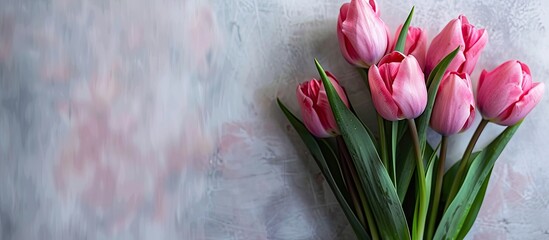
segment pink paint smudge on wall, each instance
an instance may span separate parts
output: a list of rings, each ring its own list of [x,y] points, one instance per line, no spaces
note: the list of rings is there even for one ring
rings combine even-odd
[[[212,115],[210,108],[204,102],[210,88],[217,87],[209,79],[211,58],[218,50],[218,27],[213,9],[209,5],[192,1],[164,4],[154,2],[137,4],[133,1],[119,1],[103,5],[93,2],[80,3],[71,1],[55,0],[52,7],[57,19],[67,22],[74,35],[64,39],[65,29],[50,21],[43,30],[29,33],[41,46],[41,60],[39,64],[39,77],[47,83],[66,86],[70,96],[57,104],[59,113],[65,121],[66,133],[57,147],[57,157],[52,171],[56,197],[61,202],[78,206],[69,215],[83,215],[78,220],[102,227],[108,233],[131,232],[130,226],[146,222],[165,227],[182,211],[187,211],[206,196],[206,184],[210,161],[215,151],[215,133],[210,129],[217,129],[205,118]],[[73,56],[71,51],[65,49],[67,41],[75,38],[84,40],[73,46],[87,48],[85,56]]]
[[[471,237],[476,240],[489,239],[499,239],[503,240],[508,239],[509,235],[508,225],[512,223],[505,219],[507,209],[514,209],[519,208],[528,201],[528,192],[532,191],[531,187],[534,185],[530,176],[516,169],[501,159],[499,159],[500,164],[495,165],[492,176],[490,180],[490,186],[487,191],[484,201],[476,221],[477,229]]]
[[[216,53],[215,50],[223,43],[219,40],[221,37],[219,32],[215,15],[211,7],[204,5],[199,7],[195,7],[197,11],[191,11],[186,19],[184,29],[186,36],[184,41],[189,47],[190,52],[189,57],[193,60],[190,67],[202,75],[205,75],[210,67],[212,59]]]
[[[79,90],[80,97],[69,103],[62,104],[59,109],[69,121],[70,127],[66,142],[60,148],[59,158],[54,169],[56,187],[65,200],[80,202],[84,212],[107,222],[114,231],[124,229],[140,217],[150,218],[160,223],[166,219],[168,213],[173,212],[174,202],[186,200],[178,198],[177,190],[170,186],[181,182],[172,183],[173,179],[185,180],[186,174],[206,171],[209,157],[212,153],[212,140],[205,130],[198,113],[188,110],[182,110],[186,118],[179,123],[181,127],[178,133],[171,136],[150,136],[150,132],[160,123],[150,119],[148,114],[158,111],[153,104],[147,104],[142,95],[123,91],[115,73],[110,73],[96,76]],[[123,108],[128,98],[135,102],[136,110]],[[159,145],[155,145],[154,140],[159,137],[168,137]]]
[[[12,54],[13,45],[14,29],[14,22],[12,18],[4,15],[5,16],[0,17],[0,64],[10,62],[10,61]]]

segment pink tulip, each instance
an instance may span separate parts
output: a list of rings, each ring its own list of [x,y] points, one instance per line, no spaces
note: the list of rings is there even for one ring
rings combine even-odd
[[[318,137],[323,138],[335,136],[339,134],[339,130],[331,109],[322,81],[316,79],[312,79],[299,85],[297,88],[296,93],[300,106],[302,118],[305,125],[312,134]],[[348,106],[348,101],[345,92],[336,79],[330,72],[326,72],[329,79],[343,102]]]
[[[404,51],[404,55],[412,55],[415,57],[422,69],[424,69],[425,63],[425,59],[427,48],[427,34],[422,28],[410,26],[408,30]],[[400,25],[395,34],[395,37],[391,49],[395,49],[396,43],[400,34],[403,25]]]
[[[461,15],[456,19],[454,19],[447,24],[444,28],[433,40],[427,53],[425,71],[428,75],[434,67],[448,54],[461,45],[459,52],[448,67],[447,71],[449,72],[453,71],[466,73],[470,75],[474,69],[480,54],[486,45],[488,40],[488,35],[485,29],[477,29],[469,23],[466,17]]]
[[[475,102],[470,77],[465,73],[452,72],[445,75],[440,84],[433,108],[430,123],[431,128],[442,135],[447,136],[452,135],[467,130],[472,124],[475,117]]]
[[[377,66],[372,66],[368,72],[369,82],[373,103],[378,113],[385,119],[392,121],[403,119],[412,119],[417,117],[424,111],[427,101],[427,91],[423,73],[419,64],[413,55],[406,56],[399,52],[395,51],[383,57]]]
[[[343,4],[340,9],[337,27],[337,32],[340,48],[344,57],[349,63],[358,67],[368,68],[370,66],[377,63],[385,54],[388,50],[390,38],[387,26],[380,18],[378,9],[375,0],[351,0],[351,2]]]
[[[512,60],[502,64],[490,72],[483,70],[479,79],[477,94],[477,103],[479,110],[484,118],[501,125],[508,126],[513,125],[525,117],[537,104],[541,99],[544,92],[544,84],[539,82],[533,82],[529,67],[520,61]]]

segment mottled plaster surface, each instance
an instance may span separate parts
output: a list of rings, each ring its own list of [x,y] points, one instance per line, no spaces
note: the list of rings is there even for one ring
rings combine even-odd
[[[335,27],[341,1],[286,0],[274,1],[252,0],[121,0],[117,1],[99,0],[0,0],[0,239],[353,239],[351,229],[318,169],[301,142],[274,104],[278,96],[296,112],[294,92],[296,84],[315,76],[313,61],[315,57],[345,85],[352,101],[363,119],[372,123],[373,111],[357,72],[344,61],[338,49]],[[530,115],[497,162],[483,207],[468,239],[549,239],[549,150],[547,146],[549,101],[547,96]],[[472,23],[488,29],[490,41],[472,77],[475,82],[482,67],[490,69],[508,59],[520,59],[530,65],[535,80],[549,83],[549,3],[543,0],[478,1],[474,0],[454,1],[427,0],[415,1],[379,0],[382,16],[392,30],[403,21],[412,4],[417,7],[413,25],[425,27],[431,37],[451,19],[464,12]],[[455,160],[460,154],[471,131],[450,139],[450,158]],[[480,142],[484,144],[501,131],[502,127],[490,126]]]

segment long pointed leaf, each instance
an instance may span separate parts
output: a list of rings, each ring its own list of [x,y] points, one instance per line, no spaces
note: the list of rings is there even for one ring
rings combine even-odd
[[[458,236],[458,239],[464,239],[467,234],[473,225],[479,212],[483,202],[489,182],[490,177],[492,172],[491,170],[487,178],[484,182],[481,188],[474,201],[470,211]]]
[[[352,210],[348,202],[345,198],[343,192],[346,188],[343,186],[338,186],[335,180],[331,170],[326,163],[324,156],[317,140],[315,138],[306,128],[301,121],[294,116],[284,105],[278,98],[277,100],[278,104],[290,122],[296,130],[307,147],[313,156],[326,180],[333,192],[342,209],[349,221],[358,239],[364,239],[369,240],[370,238],[368,234]]]
[[[412,8],[405,22],[402,27],[394,50],[397,51],[404,53],[405,46],[407,35],[409,28],[410,23],[414,12],[415,7],[412,7]]]
[[[347,108],[338,95],[319,63],[315,58],[315,63],[319,72],[324,85],[331,108],[344,140],[348,148],[362,183],[363,188],[382,237],[390,239],[411,239],[403,210],[396,191],[387,172],[380,160],[373,143],[364,127],[356,116]]]
[[[413,158],[412,149],[412,144],[411,137],[407,136],[402,138],[402,139],[399,143],[397,155],[397,165],[396,163],[397,171],[397,192],[402,203],[403,202],[407,194],[410,183],[413,175],[415,171],[415,162]],[[406,135],[409,135],[408,131],[406,131]]]
[[[351,203],[351,198],[349,192],[345,190],[345,184],[342,170],[339,162],[335,152],[330,146],[326,140],[316,138],[318,145],[325,160],[327,168],[330,170],[330,174],[332,175],[334,180],[336,184],[341,190],[342,195],[348,203]]]
[[[473,161],[462,186],[455,198],[451,203],[442,218],[439,226],[435,234],[434,239],[456,239],[464,228],[466,221],[472,221],[468,217],[473,208],[474,201],[486,182],[497,159],[505,147],[520,125],[521,121],[518,124],[508,127],[482,151]]]
[[[436,150],[435,150],[429,155],[423,155],[426,156],[430,156],[428,160],[427,158],[428,165],[426,166],[428,166],[425,177],[426,181],[425,187],[426,187],[425,191],[428,193],[432,192],[431,191],[432,185],[432,178],[434,166],[434,159],[436,159]],[[417,226],[416,226],[419,220],[420,212],[427,212],[430,200],[428,197],[426,204],[423,209],[419,209],[421,208],[419,199],[416,199],[416,203],[413,220],[413,236],[416,236],[416,231],[418,231]]]
[[[368,132],[369,135],[377,150],[381,149],[380,148],[380,147],[376,139],[375,140],[375,136],[371,130],[367,128],[364,122],[360,121],[365,127]],[[352,113],[358,118],[358,114],[355,111],[352,105],[352,103],[349,103],[349,107]]]
[[[397,180],[398,182],[397,187],[397,191],[402,203],[408,191],[409,185],[415,171],[415,163],[413,154],[411,152],[411,137],[405,137],[399,144],[399,150],[397,154]],[[427,158],[435,151],[428,143],[423,153],[425,163],[429,163],[431,158]]]
[[[455,177],[459,168],[459,165],[460,161],[457,161],[448,169],[444,175],[444,176],[441,195],[441,203],[445,203],[444,204],[440,204],[444,206],[446,202],[453,183],[455,181]],[[475,152],[471,154],[471,159],[475,159],[480,153],[481,152]]]

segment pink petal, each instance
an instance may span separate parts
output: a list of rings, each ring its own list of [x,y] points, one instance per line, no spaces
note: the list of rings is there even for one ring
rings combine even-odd
[[[471,127],[472,123],[473,123],[476,116],[475,106],[474,102],[474,100],[472,104],[470,104],[470,112],[469,117],[463,126],[460,132],[462,132],[466,130]]]
[[[426,106],[427,100],[427,91],[424,78],[424,75],[415,57],[409,55],[402,62],[399,70],[395,78],[392,86],[393,88],[393,98],[400,110],[402,114],[401,118],[413,119],[422,114]]]
[[[440,86],[433,109],[430,123],[432,128],[441,134],[446,136],[455,134],[468,128],[474,119],[474,100],[469,77],[465,74],[452,73],[446,75],[443,79]]]
[[[477,95],[477,103],[479,110],[485,118],[492,119],[497,117],[512,104],[519,100],[523,93],[522,85],[523,77],[521,66],[517,61],[512,60],[502,64],[490,72],[483,71],[480,77]]]
[[[368,75],[369,82],[372,99],[374,105],[378,113],[385,119],[392,121],[403,119],[398,116],[399,111],[398,107],[394,101],[391,94],[387,88],[380,74],[379,70],[377,66],[373,65],[369,70]]]
[[[319,117],[314,108],[312,99],[305,94],[302,90],[301,84],[296,91],[296,95],[298,99],[298,103],[300,107],[301,113],[302,118],[303,122],[309,131],[314,135],[318,137],[322,137],[323,138],[332,136],[331,134],[325,130],[321,122]],[[303,84],[308,84],[307,82]]]
[[[484,49],[488,41],[488,35],[484,28],[479,30],[474,30],[473,36],[470,37],[469,41],[475,41],[473,42],[465,42],[466,48],[464,52],[465,58],[466,60],[461,67],[461,71],[470,74],[474,71],[477,62],[483,49]]]
[[[403,61],[404,60],[406,56],[403,54],[397,51],[394,51],[386,55],[382,58],[378,64],[378,66],[380,66],[387,63],[395,62],[399,63]]]
[[[497,117],[496,123],[501,124],[499,125],[509,126],[513,125],[522,119],[539,103],[542,98],[544,91],[544,83],[534,83],[534,87],[528,91],[529,92],[520,99],[520,100],[510,107],[508,111],[503,112],[502,115]]]
[[[335,89],[341,99],[345,104],[348,108],[349,107],[349,103],[345,91],[341,85],[340,86],[339,82],[331,72],[327,71],[326,72],[326,73]],[[322,88],[323,89],[324,89],[323,85]]]
[[[422,68],[423,69],[425,65],[425,57],[427,49],[427,34],[422,28],[410,26],[408,30],[408,34],[407,34],[404,52],[405,55],[413,55],[416,59]],[[394,39],[391,45],[391,50],[395,49],[398,38],[402,29],[402,23],[396,31]]]
[[[337,33],[340,49],[344,57],[350,64],[361,67],[366,68],[369,66],[361,60],[348,38],[344,35],[342,28],[342,23],[346,20],[349,7],[349,3],[346,3],[341,6],[339,15],[338,20],[337,29]]]
[[[381,57],[385,54],[388,46],[388,34],[386,25],[372,8],[369,3],[364,0],[352,0],[348,8],[347,17],[341,24],[341,31],[347,38],[355,50],[361,60],[368,65],[372,65],[378,62]]]
[[[464,57],[463,52],[465,45],[463,38],[461,24],[462,26],[461,19],[454,19],[449,22],[437,36],[433,39],[429,48],[426,56],[425,73],[429,75],[433,68],[448,54],[460,45],[462,48],[461,52],[454,59],[446,71],[457,71],[460,66],[462,65],[465,60],[465,55]]]
[[[325,91],[323,90],[324,91],[320,91],[318,100],[320,100],[316,103],[315,112],[316,112],[324,131],[328,132],[330,135],[334,136],[338,134],[339,130],[330,105]]]
[[[376,14],[378,16],[379,16],[379,12],[380,14],[378,7],[377,9],[377,4],[375,0],[369,0],[369,4],[370,6]]]

